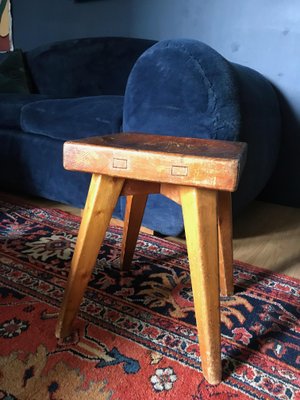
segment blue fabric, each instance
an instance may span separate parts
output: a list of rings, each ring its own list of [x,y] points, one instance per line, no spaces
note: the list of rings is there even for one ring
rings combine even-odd
[[[203,43],[193,40],[173,40],[160,42],[148,49],[137,61],[129,77],[125,97],[126,106],[124,110],[124,131],[138,131],[161,134],[217,139],[235,140],[239,134],[240,126],[240,115],[237,89],[231,65],[218,53]]]
[[[100,95],[124,95],[125,89],[128,76],[136,60],[142,53],[145,50],[155,42],[150,40],[115,37],[99,37],[97,38],[89,38],[69,40],[62,41],[41,46],[26,53],[25,56],[31,73],[31,77],[38,93],[47,94],[57,98]]]
[[[239,89],[239,100],[241,112],[241,127],[238,140],[248,143],[247,162],[238,189],[233,195],[233,210],[235,215],[239,213],[242,209],[258,196],[266,185],[273,171],[277,161],[281,142],[281,114],[277,96],[272,86],[268,80],[256,71],[252,69],[236,64],[232,64],[236,78],[236,83]]]
[[[66,141],[67,140],[120,132],[122,124],[123,104],[123,96],[92,96],[90,97],[67,99],[54,99],[41,101],[29,104],[22,108],[21,119],[21,126],[24,131],[47,136],[52,138]]]
[[[167,135],[244,141],[248,143],[248,158],[238,191],[233,196],[234,214],[238,213],[258,195],[268,180],[276,162],[280,141],[281,119],[277,97],[271,85],[264,77],[254,70],[229,62],[214,50],[205,44],[195,40],[178,39],[159,42],[144,52],[135,64],[129,77],[125,95],[123,127],[124,131],[131,131]],[[183,229],[181,209],[168,199],[164,200],[159,194],[149,199],[144,217],[143,224],[156,231],[169,235],[178,235]],[[171,221],[168,227],[165,221]]]
[[[207,45],[195,40],[175,40],[163,41],[149,48],[154,42],[135,39],[113,38],[96,38],[65,41],[44,46],[26,53],[27,62],[37,91],[46,95],[46,101],[36,96],[4,95],[0,101],[0,177],[1,189],[13,190],[43,197],[80,207],[84,205],[90,179],[90,174],[66,171],[63,167],[62,150],[64,141],[88,136],[105,134],[122,130],[122,106],[123,110],[123,130],[170,135],[246,141],[249,147],[248,159],[239,189],[234,195],[234,211],[238,212],[257,196],[266,183],[276,161],[280,140],[280,114],[276,95],[270,83],[256,71],[231,63]],[[170,200],[159,195],[150,195],[142,224],[165,235],[178,235],[183,229],[181,207]],[[122,197],[115,210],[114,216],[123,217],[125,203]],[[122,98],[129,73],[124,102]],[[19,128],[22,117],[22,128],[28,132],[24,132]]]
[[[0,59],[0,93],[31,93],[30,83],[28,79],[27,74],[26,66],[24,63],[23,54],[21,50],[17,49],[18,50],[7,52],[5,58],[1,63]]]
[[[11,128],[20,128],[20,116],[22,107],[27,104],[36,101],[49,98],[49,96],[33,94],[24,94],[0,93],[0,127]]]
[[[87,173],[76,172],[68,171],[63,168],[63,141],[53,139],[43,136],[21,132],[17,130],[8,129],[0,131],[1,154],[0,161],[0,167],[1,189],[13,192],[34,195],[83,208],[85,203],[91,176]],[[121,209],[119,203],[114,212],[114,217],[121,218]]]
[[[127,38],[104,38],[100,37],[65,41],[42,46],[26,53],[25,58],[33,85],[33,91],[46,95],[1,95],[0,100],[0,184],[2,190],[16,191],[39,196],[80,207],[84,206],[90,179],[90,174],[66,171],[63,167],[62,150],[64,140],[113,132],[121,130],[123,99],[127,79],[131,69],[138,56],[155,42],[150,40]],[[50,98],[54,100],[49,102],[22,108],[33,101]],[[120,218],[122,214],[119,202],[113,215]],[[24,129],[31,130],[27,134],[20,129],[21,110]],[[95,98],[101,94],[109,97]]]

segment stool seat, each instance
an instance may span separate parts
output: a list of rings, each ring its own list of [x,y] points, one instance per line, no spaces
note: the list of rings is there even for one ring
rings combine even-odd
[[[64,146],[64,166],[67,170],[90,172],[92,177],[62,305],[58,319],[56,335],[59,339],[69,335],[87,286],[116,203],[120,195],[127,195],[120,263],[122,270],[130,268],[147,200],[149,193],[160,193],[179,203],[182,207],[188,254],[203,374],[209,383],[216,384],[222,380],[221,357],[220,310],[220,295],[233,295],[231,192],[236,190],[246,158],[246,143],[143,134],[137,133],[125,133],[66,142]]]
[[[197,186],[221,190],[235,191],[239,180],[240,170],[244,167],[246,143],[167,136],[163,136],[135,133],[125,133],[66,142],[64,146],[64,167],[69,170],[73,170],[110,175],[131,179]]]

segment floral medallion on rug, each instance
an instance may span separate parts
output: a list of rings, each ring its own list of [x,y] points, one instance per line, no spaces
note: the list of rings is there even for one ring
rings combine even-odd
[[[120,273],[119,261],[122,230],[113,226],[108,231],[82,304],[80,314],[75,322],[73,334],[60,344],[54,334],[58,310],[61,303],[81,218],[56,210],[36,208],[3,198],[0,202],[0,400],[108,400],[189,399],[193,400],[212,399],[287,399],[300,400],[300,324],[299,281],[238,262],[234,264],[235,296],[221,299],[223,382],[214,386],[207,383],[202,376],[187,256],[185,246],[144,234],[140,234],[131,272]]]

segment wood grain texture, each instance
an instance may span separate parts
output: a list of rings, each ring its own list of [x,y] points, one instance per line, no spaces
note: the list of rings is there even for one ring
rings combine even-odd
[[[181,188],[177,185],[165,183],[162,183],[160,189],[160,193],[166,197],[172,200],[178,204],[181,204],[180,189]]]
[[[229,296],[233,295],[234,291],[233,278],[233,257],[232,234],[232,211],[231,192],[223,192],[219,191],[218,194],[218,232],[219,264],[220,286],[220,291],[222,296]]]
[[[129,270],[131,265],[138,237],[147,200],[148,194],[139,194],[141,195],[127,196],[126,201],[126,206],[124,222],[123,235],[122,245],[121,250],[120,265],[122,270]]]
[[[94,174],[92,177],[87,199],[72,261],[64,297],[58,319],[56,330],[56,337],[62,339],[69,335],[71,331],[73,321],[77,314],[85,291],[91,276],[92,270],[95,264],[98,253],[103,240],[115,206],[125,180]]]
[[[156,182],[146,182],[139,180],[126,179],[123,186],[121,193],[122,196],[141,194],[150,194],[160,193],[160,184]]]
[[[137,133],[119,134],[66,142],[64,146],[64,165],[65,169],[89,172],[145,181],[150,181],[211,188],[221,190],[232,191],[236,190],[240,174],[246,160],[246,143],[233,142],[152,135]]]
[[[219,283],[218,250],[217,213],[217,192],[204,189],[181,187],[181,199],[184,221],[192,287],[196,319],[199,339],[203,373],[208,382],[212,384],[219,384],[222,376],[221,359],[220,336],[220,306]]]

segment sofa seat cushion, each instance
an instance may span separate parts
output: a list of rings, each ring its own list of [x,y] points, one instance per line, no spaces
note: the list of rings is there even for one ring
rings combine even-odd
[[[1,127],[6,128],[16,128],[20,129],[21,125],[20,124],[20,119],[22,107],[27,104],[44,99],[48,99],[50,96],[35,94],[26,94],[4,93],[0,93],[0,118]]]
[[[123,104],[123,96],[92,96],[90,97],[45,100],[29,104],[23,107],[21,118],[21,127],[23,131],[46,136],[51,138],[65,141],[68,140],[78,139],[84,137],[120,132],[122,124]]]

